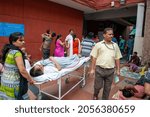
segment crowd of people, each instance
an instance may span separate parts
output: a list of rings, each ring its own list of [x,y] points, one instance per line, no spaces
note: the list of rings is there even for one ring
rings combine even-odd
[[[52,32],[49,30],[46,31],[46,33],[42,34],[42,37],[43,41],[41,45],[40,49],[42,52],[42,58],[45,59],[49,58],[51,50],[50,49],[51,43],[54,39],[55,41],[55,47],[54,52],[53,52],[55,57],[56,57],[73,56],[71,55],[76,54],[80,56],[89,56],[93,46],[95,45],[95,43],[93,39],[94,39],[94,33],[90,32],[89,32],[85,38],[81,41],[82,40],[78,38],[76,34],[75,34],[73,29],[70,29],[68,34],[65,39],[62,39],[62,35],[60,34],[56,35],[56,33]]]
[[[125,56],[126,60],[127,62],[129,60],[131,55],[132,55],[133,51],[134,43],[134,35],[129,35],[129,38],[128,39],[124,39],[123,36],[120,35],[118,39],[115,37],[112,38],[112,41],[118,44],[118,45],[123,56],[124,58]]]
[[[129,40],[126,43],[122,36],[119,37],[119,43],[114,36],[113,28],[104,28],[103,35],[104,39],[101,41],[99,41],[98,36],[95,35],[95,38],[93,32],[89,32],[82,40],[78,38],[73,29],[70,29],[68,34],[64,40],[62,34],[57,34],[49,29],[41,35],[42,39],[42,43],[40,48],[42,55],[41,59],[48,61],[48,64],[55,66],[59,70],[65,66],[68,65],[70,60],[76,55],[79,57],[91,57],[90,68],[88,73],[90,77],[94,77],[95,79],[94,83],[94,87],[93,100],[98,100],[99,99],[98,95],[100,90],[103,88],[102,100],[108,100],[114,76],[114,71],[119,77],[120,73],[120,60],[125,52],[125,49],[128,48],[127,57],[128,61],[126,65],[135,73],[138,69],[140,64],[140,60],[135,51],[133,55],[134,56],[130,57],[132,53],[133,49],[133,38],[131,35]],[[19,32],[15,32],[10,35],[8,44],[4,45],[2,52],[0,68],[1,77],[0,90],[0,99],[15,99],[22,100],[26,97],[28,89],[28,82],[31,85],[36,82],[31,78],[44,74],[44,64],[34,66],[28,73],[26,69],[27,64],[25,63],[26,59],[29,63],[33,62],[30,54],[28,54],[24,45],[25,42],[23,34]],[[50,49],[53,40],[55,43],[55,47],[54,52]],[[149,82],[145,86],[146,92],[150,89]],[[53,54],[54,57],[49,56]],[[65,62],[62,62],[62,58],[63,60]],[[148,94],[149,96],[149,93],[145,93]],[[58,59],[61,58],[61,60]]]

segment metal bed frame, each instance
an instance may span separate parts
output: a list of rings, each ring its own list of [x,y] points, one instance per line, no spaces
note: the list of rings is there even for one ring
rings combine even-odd
[[[57,99],[60,100],[70,92],[76,87],[81,84],[81,88],[83,88],[84,87],[86,83],[85,80],[86,75],[86,71],[88,64],[88,60],[87,62],[83,64],[83,65],[78,68],[78,69],[83,66],[83,75],[82,76],[76,75],[70,73],[65,75],[66,77],[66,75],[69,76],[73,76],[79,78],[80,80],[66,92],[63,94],[62,93],[62,84],[61,86],[62,82],[62,78],[57,79],[58,91],[58,96],[56,96],[52,94],[50,94],[46,92],[43,90],[42,90],[41,86],[42,84],[37,85],[37,86],[39,90],[39,92],[37,98],[39,100],[43,99],[42,98],[42,93],[46,95],[55,98],[53,99]]]

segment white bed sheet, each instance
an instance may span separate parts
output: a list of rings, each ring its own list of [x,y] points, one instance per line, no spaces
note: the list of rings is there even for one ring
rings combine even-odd
[[[51,73],[44,74],[40,76],[36,77],[33,77],[33,79],[37,82],[34,84],[41,84],[48,81],[57,80],[59,78],[60,78],[65,75],[73,71],[74,71],[81,66],[86,62],[89,61],[90,57],[81,57],[79,62],[78,63],[78,64],[71,68],[66,68],[59,71],[55,70],[57,69],[53,67],[51,67],[52,70],[53,68],[55,72]]]

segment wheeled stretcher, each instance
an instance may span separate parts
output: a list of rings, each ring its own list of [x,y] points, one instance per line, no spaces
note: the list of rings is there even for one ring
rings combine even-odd
[[[37,100],[38,99],[42,99],[42,93],[46,95],[54,98],[55,99],[61,100],[61,99],[76,87],[79,85],[81,85],[81,87],[84,87],[86,83],[85,80],[86,75],[87,67],[89,63],[90,57],[81,57],[79,61],[76,65],[71,68],[65,68],[60,71],[53,73],[45,74],[39,77],[35,77],[34,80],[36,80],[35,86],[38,87],[39,91]],[[62,85],[62,79],[66,78],[67,76],[67,79],[65,81],[69,80],[68,79],[68,77],[79,78],[78,82],[75,83],[74,86],[72,86],[69,90],[64,93],[62,93],[63,88]],[[53,94],[49,93],[42,89],[42,85],[44,85],[46,83],[51,83],[53,81],[57,81],[58,89],[58,94],[57,96]],[[83,72],[82,75],[78,75],[74,73],[77,72]],[[77,70],[81,68],[83,67],[83,69],[81,70]]]

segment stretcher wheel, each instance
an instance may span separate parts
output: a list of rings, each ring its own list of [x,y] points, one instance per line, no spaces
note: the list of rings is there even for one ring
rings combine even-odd
[[[85,83],[82,81],[80,85],[80,89],[81,88],[85,87]]]
[[[42,99],[42,94],[40,92],[37,96],[37,99],[40,100]]]
[[[80,88],[84,88],[85,86],[85,84],[81,84],[80,87]]]

